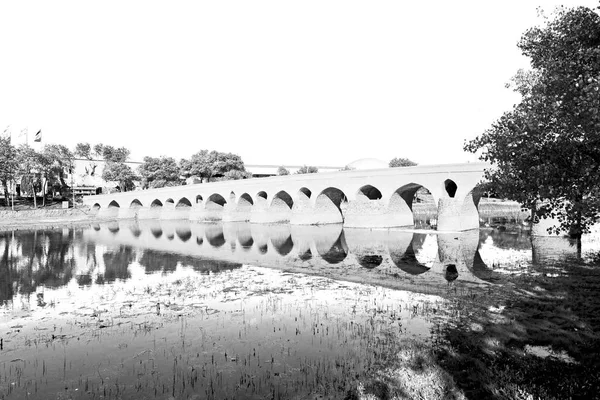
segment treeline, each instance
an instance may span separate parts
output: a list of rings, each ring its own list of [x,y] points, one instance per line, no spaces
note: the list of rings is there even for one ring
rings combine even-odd
[[[242,179],[252,177],[251,173],[247,172],[240,156],[232,153],[202,150],[194,154],[188,159],[181,159],[178,163],[173,157],[144,157],[142,164],[135,171],[129,164],[130,150],[124,147],[115,147],[103,144],[78,143],[73,150],[63,145],[47,144],[39,151],[27,145],[13,146],[9,137],[0,137],[0,181],[2,185],[5,199],[9,197],[9,185],[14,182],[19,182],[21,193],[46,193],[50,190],[63,193],[71,188],[66,175],[74,172],[77,159],[86,161],[83,171],[78,171],[82,177],[88,175],[96,178],[100,174],[97,170],[100,163],[104,164],[99,177],[106,181],[117,182],[121,191],[133,190],[137,186],[144,188],[157,188],[184,184],[188,177],[197,177],[207,182],[215,179],[222,180]]]

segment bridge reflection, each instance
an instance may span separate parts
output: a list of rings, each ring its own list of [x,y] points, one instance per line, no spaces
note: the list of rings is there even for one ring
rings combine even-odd
[[[299,272],[307,272],[339,276],[350,279],[369,274],[369,278],[388,279],[421,279],[428,283],[448,283],[447,276],[455,276],[451,280],[481,283],[494,281],[493,271],[484,263],[478,251],[480,239],[478,230],[456,233],[440,233],[393,230],[370,230],[345,228],[341,225],[308,226],[283,224],[267,225],[240,222],[205,224],[182,221],[154,220],[136,221],[119,221],[97,226],[84,232],[84,239],[109,246],[124,245],[143,250],[225,261],[232,263],[268,266]],[[448,267],[455,273],[448,274]]]
[[[143,273],[169,273],[184,265],[200,273],[213,273],[239,268],[245,264],[270,267],[293,272],[311,273],[341,279],[371,283],[419,291],[429,291],[453,285],[494,283],[501,273],[524,272],[530,266],[564,262],[577,254],[577,248],[564,238],[532,238],[525,232],[472,231],[457,233],[447,233],[419,231],[351,229],[336,225],[313,226],[291,225],[268,225],[244,223],[226,223],[204,224],[185,221],[129,220],[93,225],[89,228],[0,231],[0,302],[10,300],[15,293],[33,293],[40,287],[60,287],[74,280],[81,286],[131,279],[133,271]]]

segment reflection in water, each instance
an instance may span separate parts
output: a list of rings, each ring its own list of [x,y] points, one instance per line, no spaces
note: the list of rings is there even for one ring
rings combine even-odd
[[[494,232],[432,233],[392,230],[343,229],[341,225],[319,226],[263,226],[244,223],[204,224],[170,221],[125,221],[117,224],[95,225],[88,228],[0,232],[0,327],[4,336],[3,360],[21,360],[5,369],[0,384],[0,398],[59,398],[48,393],[64,393],[64,398],[77,398],[77,392],[100,398],[303,398],[324,386],[335,388],[331,398],[343,398],[350,386],[371,373],[386,360],[386,355],[397,354],[403,337],[428,337],[453,310],[440,297],[384,288],[409,287],[415,292],[433,293],[485,285],[497,279],[499,260],[513,260],[513,267],[537,260],[521,235]],[[564,254],[572,247],[561,247],[556,240],[534,240],[537,254]],[[345,279],[340,282],[320,276]]]
[[[179,221],[156,221],[110,223],[105,225],[94,224],[89,228],[4,232],[0,233],[0,300],[9,301],[18,293],[33,293],[40,287],[60,287],[74,280],[79,286],[88,286],[94,283],[108,283],[131,278],[130,265],[135,262],[144,267],[147,273],[172,273],[181,265],[189,265],[196,271],[215,273],[248,264],[305,270],[308,266],[312,273],[330,274],[329,266],[341,266],[346,277],[361,280],[362,274],[374,270],[389,278],[399,278],[403,276],[422,277],[422,284],[438,285],[443,281],[496,282],[499,272],[533,263],[531,240],[525,232],[474,231],[446,234],[384,230],[342,229],[342,225],[312,226],[293,226],[285,225],[265,226],[245,223],[197,224]],[[570,251],[569,242],[562,247],[558,245],[559,238],[534,241],[538,247],[533,253],[546,254],[557,259]]]

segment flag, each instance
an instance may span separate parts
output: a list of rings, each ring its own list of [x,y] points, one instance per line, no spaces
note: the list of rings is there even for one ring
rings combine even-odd
[[[35,134],[34,141],[35,142],[41,142],[42,136],[41,129]]]

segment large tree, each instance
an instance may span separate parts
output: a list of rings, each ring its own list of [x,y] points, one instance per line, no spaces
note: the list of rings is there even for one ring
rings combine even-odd
[[[216,151],[201,150],[193,155],[188,161],[184,159],[180,161],[180,167],[181,175],[187,177],[196,176],[204,178],[208,181],[215,176],[223,176],[230,171],[234,171],[245,172],[244,164],[240,156],[232,153],[224,153]]]
[[[486,172],[486,176],[499,194],[521,202],[524,207],[542,206],[534,210],[538,217],[556,217],[559,221],[553,232],[569,231],[574,237],[580,237],[599,217],[598,195],[600,186],[600,16],[589,8],[580,7],[572,9],[559,8],[543,26],[527,29],[518,44],[524,55],[531,58],[531,71],[520,71],[513,80],[512,87],[523,99],[479,137],[465,144],[465,150],[480,154],[480,159],[493,163]]]
[[[137,169],[142,179],[142,186],[145,188],[159,188],[169,186],[175,186],[181,184],[179,167],[173,158],[164,156],[159,158],[151,157],[144,157],[142,165]]]
[[[40,163],[41,171],[40,171],[45,178],[45,183],[48,187],[52,187],[59,190],[64,195],[68,186],[67,182],[65,180],[67,173],[72,173],[74,166],[74,155],[65,145],[47,144],[44,147],[40,155]],[[43,193],[46,194],[46,188],[44,188]],[[44,196],[44,206],[45,204],[45,194]]]
[[[0,137],[0,182],[3,188],[5,205],[8,206],[9,202],[9,197],[8,184],[14,180],[18,165],[17,150],[12,144],[9,137]]]

